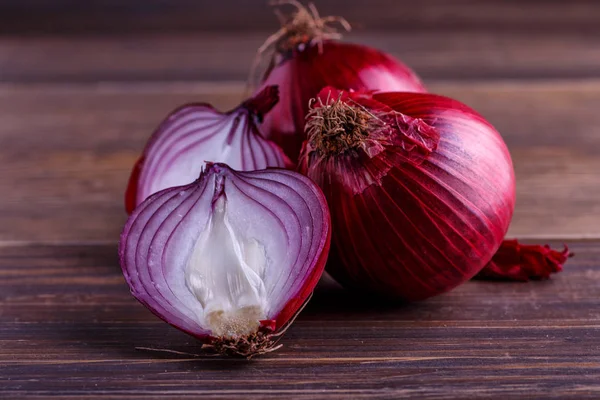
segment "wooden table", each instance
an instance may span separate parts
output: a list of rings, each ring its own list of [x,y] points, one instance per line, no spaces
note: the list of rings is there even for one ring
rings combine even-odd
[[[600,188],[600,5],[594,1],[426,1],[416,10],[410,1],[323,1],[325,13],[343,8],[352,22],[364,20],[366,28],[348,39],[378,46],[400,57],[419,71],[432,91],[455,97],[479,110],[501,131],[511,151],[516,169],[518,202],[509,235],[559,245],[566,241],[576,254],[562,273],[545,282],[521,283],[470,282],[450,293],[416,304],[393,307],[366,303],[324,283],[284,339],[281,351],[250,361],[196,356],[200,346],[192,339],[158,320],[130,295],[117,263],[116,245],[125,217],[121,201],[129,170],[149,133],[171,108],[191,100],[208,101],[225,110],[239,102],[252,52],[273,27],[270,19],[241,0],[207,7],[214,2],[172,1],[168,5],[149,0],[150,9],[140,14],[141,0],[131,0],[131,8],[120,9],[117,1],[106,1],[107,12],[94,1],[88,11],[61,0],[33,13],[25,1],[0,11],[0,267],[0,398],[219,398],[464,398],[471,397],[600,398],[600,282]]]

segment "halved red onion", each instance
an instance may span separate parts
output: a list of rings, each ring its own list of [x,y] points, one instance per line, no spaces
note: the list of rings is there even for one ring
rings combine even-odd
[[[130,178],[125,198],[126,211],[129,213],[150,195],[166,188],[192,183],[199,175],[206,162],[223,162],[238,170],[253,170],[271,167],[279,167],[290,168],[292,164],[279,147],[271,141],[264,138],[259,130],[258,125],[279,99],[278,87],[274,86],[265,86],[255,97],[248,100],[230,112],[224,113],[218,111],[208,104],[190,104],[177,109],[164,120],[149,140],[140,158],[135,165]]]
[[[139,206],[130,217],[122,234],[119,249],[122,270],[134,296],[154,313],[165,321],[211,345],[220,352],[250,356],[273,350],[277,337],[307,300],[323,272],[329,249],[331,233],[329,212],[323,194],[312,181],[298,173],[281,169],[270,169],[248,172],[235,171],[224,164],[208,164],[198,180],[186,186],[174,187],[155,193]]]
[[[333,246],[328,270],[334,278],[346,286],[366,289],[384,295],[410,300],[420,300],[449,290],[470,279],[488,263],[501,244],[510,222],[515,204],[515,181],[510,155],[500,135],[484,118],[460,102],[441,96],[419,93],[343,93],[327,87],[322,91],[307,120],[308,139],[300,161],[300,170],[315,181],[322,189],[331,207],[333,232]]]
[[[418,76],[408,67],[390,55],[371,47],[336,41],[341,38],[341,34],[331,26],[331,22],[341,22],[345,28],[350,29],[346,21],[338,17],[320,17],[313,5],[306,8],[296,1],[279,1],[275,4],[293,4],[297,10],[288,18],[281,18],[282,26],[281,30],[270,38],[259,51],[262,55],[270,47],[274,47],[274,56],[259,88],[259,92],[269,85],[278,85],[282,93],[280,102],[274,107],[274,111],[265,117],[264,124],[265,135],[279,144],[290,158],[296,161],[305,137],[304,127],[309,101],[317,95],[322,88],[330,86],[345,90],[382,90],[389,91],[422,92],[426,91]]]

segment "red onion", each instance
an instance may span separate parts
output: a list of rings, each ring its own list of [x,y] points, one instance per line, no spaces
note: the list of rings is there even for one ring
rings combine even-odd
[[[331,208],[333,229],[333,245],[328,270],[334,278],[346,286],[366,289],[384,295],[410,300],[420,300],[449,290],[471,278],[488,263],[500,245],[509,225],[515,202],[515,181],[510,155],[502,139],[495,129],[476,112],[459,102],[442,96],[418,93],[343,93],[326,87],[308,113],[306,129],[308,137],[300,159],[300,170],[315,181],[323,190]]]
[[[147,199],[131,215],[122,234],[119,249],[122,270],[134,296],[155,314],[172,325],[208,343],[220,352],[250,356],[273,350],[277,339],[311,294],[324,269],[330,242],[330,217],[324,197],[318,187],[307,178],[295,172],[281,169],[271,169],[249,172],[237,172],[222,164],[209,164],[198,180],[186,186],[175,187],[158,192]]]
[[[263,84],[258,91],[269,85],[279,85],[282,93],[281,100],[272,113],[265,117],[264,126],[265,135],[279,144],[292,160],[296,160],[305,137],[304,131],[305,117],[308,111],[308,103],[324,86],[332,86],[340,89],[424,92],[425,89],[416,74],[405,65],[391,56],[376,49],[356,44],[342,43],[336,40],[342,37],[330,24],[334,22],[340,22],[344,28],[349,29],[347,22],[339,17],[320,17],[312,5],[307,9],[296,1],[281,1],[276,4],[293,4],[298,10],[289,18],[281,17],[282,27],[280,31],[271,37],[259,51],[259,55],[266,53],[270,47],[274,48],[275,54],[265,75]]]
[[[135,207],[152,194],[166,188],[190,183],[198,177],[205,161],[226,163],[236,170],[253,170],[271,167],[290,167],[291,163],[279,147],[262,136],[257,125],[279,100],[277,86],[266,86],[253,98],[248,100],[232,111],[224,113],[218,111],[208,104],[200,103],[183,106],[171,113],[160,125],[148,142],[131,175],[125,199],[127,212],[131,213]]]

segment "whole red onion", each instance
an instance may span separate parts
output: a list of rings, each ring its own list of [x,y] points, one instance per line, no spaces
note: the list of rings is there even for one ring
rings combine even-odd
[[[119,251],[122,270],[134,296],[160,318],[211,346],[221,353],[251,356],[274,350],[278,339],[310,296],[323,271],[330,244],[330,217],[324,197],[319,188],[306,177],[296,172],[280,169],[269,169],[247,172],[234,171],[224,164],[209,164],[196,182],[188,185],[166,189],[151,196],[135,209],[128,221],[121,236]]]
[[[277,86],[268,86],[233,110],[223,113],[205,103],[188,104],[173,111],[160,125],[149,140],[133,169],[125,196],[126,211],[129,213],[150,195],[160,190],[193,182],[199,175],[206,162],[220,162],[225,163],[238,170],[253,170],[271,167],[291,167],[292,163],[275,143],[264,138],[259,129],[259,124],[279,100],[279,94]]]
[[[424,92],[425,88],[415,73],[405,65],[391,56],[376,49],[365,46],[336,41],[342,36],[329,23],[340,22],[345,28],[349,29],[347,22],[339,17],[320,17],[312,5],[307,8],[292,0],[277,3],[294,5],[297,10],[290,18],[282,18],[282,29],[271,37],[259,51],[260,55],[273,46],[275,52],[258,92],[268,85],[278,85],[281,90],[281,99],[272,112],[265,117],[263,128],[266,136],[280,145],[292,161],[296,160],[305,137],[304,126],[309,100],[315,97],[323,87],[328,86],[349,90],[372,90]]]
[[[327,269],[335,279],[347,286],[367,289],[383,295],[410,300],[420,300],[449,290],[473,277],[488,263],[500,245],[509,225],[515,204],[515,181],[510,155],[502,139],[495,129],[476,112],[459,102],[442,96],[418,93],[344,93],[326,87],[308,114],[306,129],[308,137],[300,159],[300,171],[314,180],[323,190],[331,209],[333,229],[332,261]]]

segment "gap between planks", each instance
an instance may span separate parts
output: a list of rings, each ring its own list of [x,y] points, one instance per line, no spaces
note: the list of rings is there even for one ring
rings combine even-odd
[[[67,94],[93,90],[94,93],[154,93],[159,90],[164,93],[174,94],[195,92],[199,94],[238,94],[242,96],[247,86],[244,81],[187,81],[170,80],[166,81],[112,81],[61,83],[26,83],[0,82],[0,94],[48,92],[63,93]],[[492,80],[481,79],[464,81],[460,80],[446,79],[441,80],[435,79],[425,80],[427,87],[436,91],[449,87],[453,88],[463,85],[470,87],[475,87],[479,89],[506,90],[510,91],[527,89],[544,90],[563,90],[589,92],[595,92],[600,91],[600,78],[590,78],[570,79],[551,79],[531,81],[525,81],[516,79]]]
[[[41,246],[46,247],[118,247],[118,241],[105,240],[91,241],[54,241],[36,240],[32,241],[24,240],[0,240],[0,249],[5,248],[20,248]],[[596,242],[600,248],[600,236],[592,234],[587,235],[563,235],[559,236],[547,235],[518,235],[518,239],[521,241],[535,242],[542,241],[548,241],[556,243],[565,243],[569,244],[574,242],[592,244]],[[511,239],[512,237],[507,236],[506,239]]]

